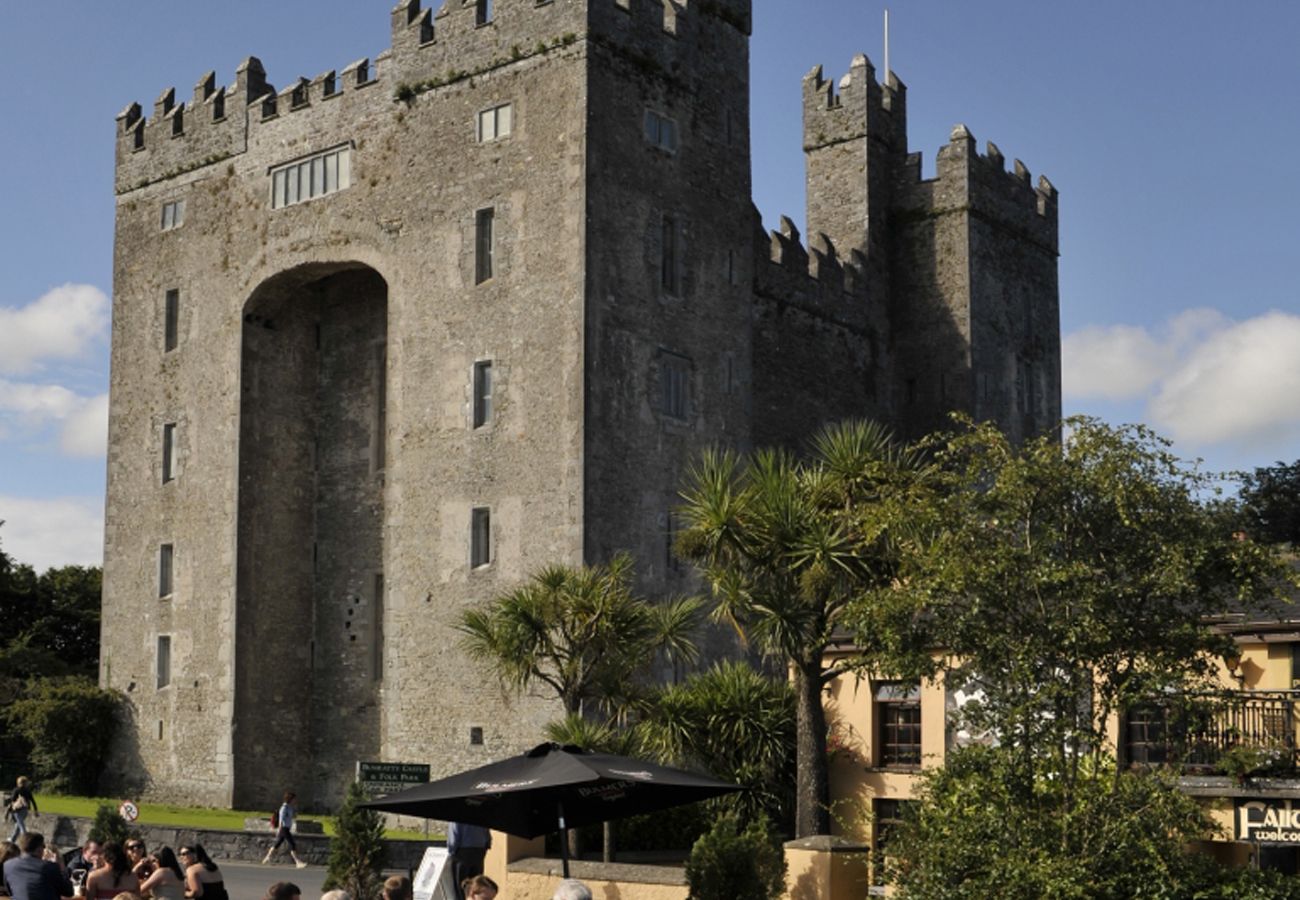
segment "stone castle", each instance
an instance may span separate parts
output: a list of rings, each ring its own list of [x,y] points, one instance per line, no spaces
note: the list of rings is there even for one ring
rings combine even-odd
[[[434,776],[489,761],[533,743],[558,708],[543,697],[513,697],[461,655],[452,626],[464,609],[508,590],[544,564],[602,562],[621,549],[634,553],[641,590],[653,595],[691,590],[691,572],[672,558],[673,509],[683,472],[704,446],[798,445],[821,424],[852,416],[878,418],[910,437],[945,423],[948,409],[995,421],[1016,438],[1055,426],[1060,414],[1056,190],[957,126],[928,180],[906,142],[906,87],[859,55],[838,84],[815,68],[804,80],[803,135],[807,161],[807,246],[788,218],[768,236],[751,201],[748,65],[751,0],[446,0],[437,11],[403,0],[392,12],[392,47],[376,57],[275,90],[257,58],[245,59],[230,87],[205,74],[188,103],[166,90],[147,117],[136,103],[117,116],[114,302],[101,683],[126,693],[133,720],[116,749],[112,778],[151,796],[256,809],[292,785],[308,807],[332,806],[360,759],[431,763]]]

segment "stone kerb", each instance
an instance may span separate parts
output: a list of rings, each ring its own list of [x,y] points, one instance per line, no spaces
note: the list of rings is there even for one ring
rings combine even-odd
[[[219,863],[224,860],[259,862],[273,842],[275,835],[266,819],[250,819],[245,822],[253,826],[241,831],[133,824],[129,830],[145,841],[147,847],[169,846],[174,849],[189,843],[200,843],[213,859]],[[63,851],[81,845],[89,834],[93,820],[79,817],[54,816],[54,827],[46,832],[47,841]],[[413,870],[417,868],[428,846],[445,842],[414,840],[387,840],[389,868]],[[310,864],[325,865],[328,860],[331,839],[320,833],[307,833],[304,827],[295,832],[298,855]],[[299,822],[299,826],[321,828],[318,822]]]

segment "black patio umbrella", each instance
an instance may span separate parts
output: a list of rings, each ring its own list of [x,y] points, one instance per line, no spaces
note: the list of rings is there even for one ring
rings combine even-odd
[[[708,777],[631,758],[585,751],[577,747],[546,743],[519,755],[364,803],[365,807],[382,811],[479,825],[523,837],[535,836],[677,806],[744,789],[739,786]],[[560,841],[564,874],[568,877],[567,841]]]

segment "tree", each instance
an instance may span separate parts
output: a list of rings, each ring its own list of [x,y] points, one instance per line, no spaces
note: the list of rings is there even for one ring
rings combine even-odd
[[[639,687],[660,653],[676,659],[693,660],[697,652],[693,637],[699,623],[700,603],[692,599],[674,599],[655,604],[632,593],[632,560],[621,553],[607,565],[576,568],[554,565],[535,573],[524,586],[491,601],[486,607],[465,612],[458,627],[463,636],[462,645],[471,657],[489,666],[503,683],[522,692],[538,683],[552,690],[567,714],[594,714],[598,707],[612,716],[638,702]]]
[[[792,819],[792,791],[795,751],[795,696],[787,680],[764,675],[745,662],[720,662],[706,671],[689,676],[683,684],[667,686],[655,699],[636,727],[637,741],[643,751],[667,764],[704,769],[717,778],[745,786],[747,790],[712,801],[717,807],[738,814],[744,823],[763,813],[779,824]]]
[[[735,815],[724,815],[717,818],[710,831],[697,840],[686,863],[686,875],[689,888],[688,900],[774,900],[784,894],[786,865],[783,853],[765,818],[760,816],[743,829]]]
[[[1279,461],[1273,466],[1256,468],[1253,473],[1245,473],[1240,476],[1241,485],[1239,497],[1248,527],[1253,538],[1273,543],[1288,543],[1294,548],[1300,548],[1300,459],[1289,465]]]
[[[916,458],[893,441],[888,431],[873,423],[858,421],[828,427],[815,438],[811,458],[802,461],[782,450],[762,450],[745,459],[727,451],[708,451],[689,473],[680,511],[685,526],[678,540],[677,551],[700,566],[711,589],[715,619],[729,623],[741,637],[790,669],[794,686],[797,718],[796,835],[829,834],[826,722],[822,702],[823,686],[850,667],[846,661],[826,666],[822,657],[850,601],[859,599],[859,615],[874,614],[882,625],[877,633],[886,639],[865,641],[855,665],[906,673],[924,670],[929,661],[915,616],[881,588],[894,581],[896,533],[904,519],[891,511],[916,468]],[[881,493],[887,485],[898,493]]]
[[[87,678],[75,677],[63,679],[33,679],[22,696],[0,712],[0,718],[32,747],[31,760],[39,776],[47,780],[48,786],[74,793],[91,793],[95,790],[119,721],[118,710],[123,700],[118,692],[101,689]]]
[[[353,781],[349,786],[335,820],[335,835],[331,842],[326,876],[323,886],[323,890],[344,889],[354,898],[367,898],[379,896],[384,881],[383,870],[386,864],[386,848],[383,841],[384,831],[382,818],[377,811],[359,806],[368,799],[361,783]]]

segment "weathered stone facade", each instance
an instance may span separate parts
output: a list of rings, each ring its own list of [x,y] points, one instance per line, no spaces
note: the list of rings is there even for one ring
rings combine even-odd
[[[624,548],[636,555],[642,589],[655,595],[690,589],[690,573],[670,558],[671,511],[683,470],[704,445],[796,444],[820,424],[848,416],[875,416],[914,436],[957,408],[997,421],[1016,437],[1054,426],[1060,412],[1055,190],[957,132],[939,154],[937,179],[921,180],[918,156],[907,154],[904,86],[891,76],[882,87],[863,56],[836,89],[816,69],[805,81],[809,250],[790,223],[765,236],[750,198],[748,59],[750,0],[447,0],[437,12],[405,0],[393,12],[393,47],[376,58],[274,91],[257,59],[246,59],[230,89],[205,76],[187,105],[164,93],[147,119],[135,104],[118,116],[117,201],[102,683],[126,692],[134,715],[110,776],[177,800],[262,806],[292,785],[310,807],[332,806],[359,758],[430,762],[438,773],[482,763],[533,742],[557,708],[543,697],[513,698],[460,655],[452,626],[463,609],[510,588],[542,564],[597,562]]]

